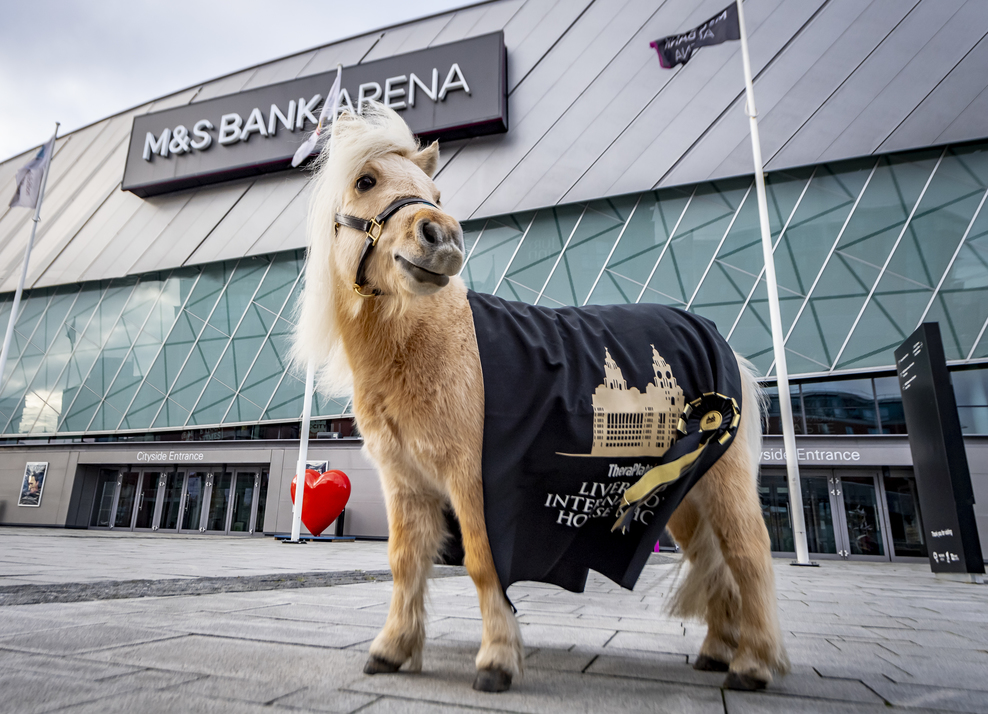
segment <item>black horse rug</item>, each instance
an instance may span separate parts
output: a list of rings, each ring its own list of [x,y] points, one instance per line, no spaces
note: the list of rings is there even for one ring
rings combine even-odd
[[[582,593],[590,568],[629,589],[633,587],[673,511],[700,477],[724,453],[735,435],[742,405],[740,374],[735,356],[712,321],[662,305],[617,305],[554,309],[519,303],[472,291],[468,293],[481,358],[485,394],[482,468],[485,521],[501,587],[526,580],[550,583]]]

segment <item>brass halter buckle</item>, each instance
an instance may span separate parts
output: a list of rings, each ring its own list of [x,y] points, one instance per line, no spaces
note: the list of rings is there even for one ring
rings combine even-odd
[[[376,219],[370,219],[370,224],[365,234],[372,240],[372,245],[375,246],[381,236],[383,229],[383,222],[379,223]],[[377,229],[376,236],[374,232],[375,227]]]

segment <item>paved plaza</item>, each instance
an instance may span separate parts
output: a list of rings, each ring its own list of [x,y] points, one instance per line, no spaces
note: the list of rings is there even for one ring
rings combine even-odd
[[[822,562],[820,568],[797,568],[776,560],[781,616],[793,671],[761,693],[721,691],[722,674],[693,671],[690,665],[704,636],[704,626],[667,617],[662,611],[679,572],[677,556],[654,556],[632,593],[594,575],[582,596],[541,585],[514,585],[509,593],[518,609],[526,650],[526,671],[507,694],[484,694],[472,691],[473,658],[480,641],[479,613],[471,581],[458,569],[440,567],[430,585],[428,636],[422,674],[362,675],[369,642],[383,624],[391,589],[384,542],[283,544],[269,538],[140,535],[48,529],[0,528],[0,712],[488,712],[888,712],[988,712],[988,586],[939,581],[922,565]],[[81,594],[46,603],[45,591],[69,593],[76,586]],[[131,597],[124,583],[142,581],[145,597]],[[208,594],[158,596],[154,593],[194,591],[205,581]]]

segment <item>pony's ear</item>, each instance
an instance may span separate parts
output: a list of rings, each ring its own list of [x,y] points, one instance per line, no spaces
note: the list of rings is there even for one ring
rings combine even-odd
[[[438,141],[435,141],[426,148],[418,152],[412,157],[412,161],[421,168],[424,173],[432,179],[438,167],[439,161],[439,150]]]

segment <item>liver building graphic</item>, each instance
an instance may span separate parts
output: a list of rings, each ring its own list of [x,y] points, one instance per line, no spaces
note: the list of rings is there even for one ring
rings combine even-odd
[[[643,395],[636,387],[629,388],[621,370],[605,348],[604,383],[597,387],[592,398],[594,414],[592,456],[662,456],[674,442],[679,417],[684,407],[684,396],[668,364],[652,344],[652,365],[656,379],[647,385]]]

